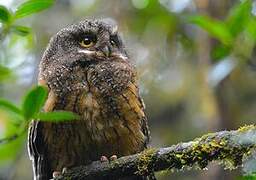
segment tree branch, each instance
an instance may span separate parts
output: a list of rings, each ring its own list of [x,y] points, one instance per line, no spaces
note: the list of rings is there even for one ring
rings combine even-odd
[[[15,140],[20,136],[17,134],[13,134],[15,135],[11,135],[11,136],[0,139],[0,144],[6,144]]]
[[[185,143],[181,143],[165,148],[149,149],[137,154],[123,157],[111,162],[102,162],[96,161],[86,166],[75,167],[66,171],[66,172],[54,179],[62,180],[63,179],[103,179],[108,177],[115,178],[125,177],[133,175],[147,175],[151,172],[156,171],[176,169],[180,170],[186,168],[194,166],[203,169],[212,161],[218,161],[226,167],[231,169],[239,167],[242,163],[243,158],[248,157],[252,151],[256,149],[256,128],[255,124],[250,126],[246,126],[234,131],[223,131],[215,133],[206,134],[200,138],[197,138],[192,141]]]

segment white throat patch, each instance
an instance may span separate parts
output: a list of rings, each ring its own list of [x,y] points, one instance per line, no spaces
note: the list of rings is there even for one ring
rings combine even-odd
[[[83,49],[85,50],[78,50],[78,53],[89,54],[87,55],[91,54],[94,54],[96,52],[94,51],[87,50]]]

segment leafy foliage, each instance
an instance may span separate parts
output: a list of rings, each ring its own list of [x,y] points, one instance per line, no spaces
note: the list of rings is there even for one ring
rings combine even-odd
[[[3,108],[11,112],[18,114],[22,114],[21,110],[17,107],[15,107],[17,106],[8,101],[4,99],[0,99],[0,108]]]
[[[48,112],[42,113],[44,112],[38,113],[35,117],[35,118],[45,121],[50,121],[59,122],[63,121],[79,119],[79,116],[78,116],[71,112],[63,111],[56,111],[52,112]]]
[[[12,72],[10,69],[1,65],[0,66],[0,82],[5,80],[11,76]]]
[[[15,25],[11,27],[11,31],[21,36],[25,36],[29,34],[31,31],[32,30],[28,27],[16,25]]]
[[[244,180],[256,180],[256,173],[252,173],[254,174],[247,175],[242,178]]]
[[[17,25],[15,23],[18,19],[26,17],[44,10],[48,8],[54,4],[54,0],[29,0],[18,6],[15,12],[14,13],[10,11],[4,6],[0,5],[0,22],[3,23],[3,31],[6,35],[9,32],[13,32],[19,35],[24,36],[28,35],[31,31],[32,30],[28,27]]]
[[[54,1],[52,0],[30,0],[20,5],[17,9],[14,15],[14,16],[16,19],[25,17],[30,15],[41,11],[48,8],[53,5]]]
[[[251,0],[247,0],[242,3],[231,9],[230,13],[225,22],[229,30],[233,37],[235,37],[245,29],[246,25],[247,25],[250,18],[251,18],[251,14],[252,4]]]
[[[4,99],[0,99],[0,114],[1,118],[8,121],[3,121],[5,130],[2,134],[7,138],[0,139],[0,161],[9,159],[15,155],[16,155],[24,141],[25,132],[27,131],[28,124],[32,119],[50,121],[61,121],[65,120],[78,119],[78,116],[73,113],[69,112],[54,112],[48,113],[40,112],[45,102],[47,95],[47,91],[43,86],[38,86],[30,90],[23,99],[22,106],[20,107]],[[20,36],[26,36],[26,38],[31,38],[28,34],[31,34],[31,28],[21,25],[19,25],[18,20],[29,16],[39,12],[48,8],[54,4],[55,0],[30,0],[23,3],[18,6],[15,12],[13,12],[4,6],[0,5],[0,35],[1,43],[11,32]],[[13,75],[13,71],[6,66],[0,58],[0,82],[2,82]],[[16,43],[17,41],[11,42]]]
[[[207,31],[209,34],[216,38],[224,44],[231,44],[233,38],[231,33],[226,25],[226,24],[221,21],[220,21],[213,19],[210,18],[206,16],[193,16],[189,18],[189,20],[190,22],[195,24]]]
[[[212,51],[212,58],[215,60],[219,60],[232,54],[239,56],[243,56],[245,55],[243,51],[239,50],[239,48],[242,44],[247,45],[248,44],[247,40],[246,42],[241,42],[241,39],[251,39],[247,36],[253,35],[251,36],[255,37],[255,18],[252,14],[252,0],[246,0],[231,9],[226,19],[222,21],[220,20],[209,18],[211,17],[201,15],[197,16],[192,16],[188,17],[188,21],[193,24],[199,27],[208,32],[211,37],[216,38],[220,43],[216,45]],[[255,38],[253,41],[253,46],[247,48],[252,49],[255,45]],[[239,46],[237,44],[239,40]]]
[[[2,22],[6,23],[10,21],[11,14],[5,6],[0,5],[0,22]]]
[[[79,116],[71,112],[64,111],[48,112],[41,112],[41,110],[46,100],[47,96],[47,89],[41,86],[37,86],[29,91],[25,97],[22,103],[22,107],[19,107],[8,101],[3,99],[0,99],[0,109],[6,110],[13,115],[16,119],[18,115],[22,118],[21,122],[19,117],[17,120],[11,121],[16,125],[20,126],[20,132],[25,132],[29,122],[33,119],[45,121],[50,121],[55,122],[71,120],[79,119]],[[1,145],[1,141],[0,139],[0,143]]]
[[[34,117],[35,114],[39,112],[46,100],[47,95],[47,91],[44,87],[40,86],[38,86],[30,91],[25,97],[22,107],[22,111],[24,115],[25,119],[29,120]]]

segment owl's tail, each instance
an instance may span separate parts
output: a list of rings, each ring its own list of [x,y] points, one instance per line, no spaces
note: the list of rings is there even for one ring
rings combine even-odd
[[[48,167],[47,162],[46,160],[39,156],[39,157],[33,160],[33,172],[34,180],[48,180],[52,178],[52,176],[51,172]]]

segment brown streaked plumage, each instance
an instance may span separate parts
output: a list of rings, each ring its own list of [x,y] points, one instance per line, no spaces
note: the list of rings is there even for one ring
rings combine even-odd
[[[33,121],[30,126],[28,141],[29,154],[33,162],[34,175],[34,179],[39,180],[51,179],[53,171],[61,171],[65,167],[70,167],[89,164],[91,161],[99,160],[102,155],[109,157],[113,155],[122,156],[133,154],[141,151],[146,148],[149,140],[149,134],[146,117],[144,113],[144,106],[138,90],[137,77],[136,71],[129,59],[127,55],[115,25],[106,22],[102,20],[86,20],[79,23],[67,27],[58,32],[51,40],[44,54],[40,64],[39,80],[39,84],[47,87],[49,91],[48,98],[44,107],[44,111],[66,110],[74,112],[80,115],[81,119],[68,122],[63,122],[59,123],[49,122]],[[129,179],[147,179],[147,177],[138,177],[134,176]]]

